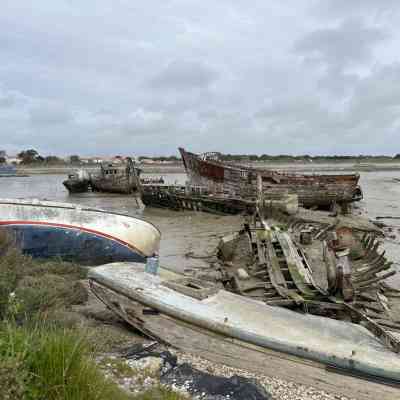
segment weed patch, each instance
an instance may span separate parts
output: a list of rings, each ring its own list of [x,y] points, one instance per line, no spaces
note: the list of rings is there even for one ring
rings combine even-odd
[[[75,331],[37,327],[30,330],[6,324],[0,332],[0,354],[1,358],[0,369],[3,373],[1,379],[10,389],[10,393],[16,394],[9,399],[18,399],[18,396],[26,396],[31,399],[62,400],[107,400],[111,399],[120,400],[130,400],[130,396],[119,388],[116,384],[107,379],[96,364],[84,337]]]

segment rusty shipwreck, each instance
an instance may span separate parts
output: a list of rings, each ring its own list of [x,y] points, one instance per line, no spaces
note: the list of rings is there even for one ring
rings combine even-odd
[[[187,175],[191,185],[206,189],[208,193],[227,197],[251,200],[256,197],[257,189],[257,175],[262,177],[262,189],[266,198],[272,198],[286,194],[298,194],[299,202],[303,207],[330,207],[334,205],[338,205],[346,209],[348,204],[362,199],[362,191],[358,184],[360,176],[356,173],[352,174],[304,174],[280,172],[272,169],[261,169],[238,164],[223,162],[219,153],[206,153],[200,156],[179,148]]]
[[[106,162],[101,164],[99,173],[91,176],[90,184],[93,191],[124,194],[130,194],[136,191],[140,185],[139,176],[141,171],[131,158],[127,158],[126,162],[119,164]]]

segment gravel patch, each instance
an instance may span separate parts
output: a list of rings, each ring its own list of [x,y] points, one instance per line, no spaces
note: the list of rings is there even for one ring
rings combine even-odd
[[[308,386],[256,373],[211,362],[201,357],[179,351],[180,350],[168,349],[172,354],[177,356],[179,364],[187,363],[199,370],[210,374],[229,378],[235,375],[240,376],[257,381],[265,390],[271,394],[274,400],[356,400],[356,399],[330,393]],[[156,386],[160,386],[160,370],[162,367],[162,362],[160,358],[150,357],[139,360],[128,360],[115,355],[108,355],[98,360],[106,375],[118,383],[121,387],[130,392],[135,393],[140,393]],[[187,387],[172,385],[170,388],[182,394],[187,394]],[[193,399],[206,399],[201,395],[190,397]],[[224,399],[229,400],[229,395]]]
[[[356,399],[334,394],[330,394],[324,391],[311,387],[280,379],[258,374],[244,370],[213,363],[200,357],[170,349],[171,352],[177,355],[179,363],[185,362],[189,363],[194,367],[205,372],[227,377],[237,375],[256,380],[269,392],[270,392],[275,400],[356,400]]]

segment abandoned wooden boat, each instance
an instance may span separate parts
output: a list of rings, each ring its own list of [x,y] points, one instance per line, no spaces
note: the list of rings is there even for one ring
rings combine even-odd
[[[289,379],[360,398],[372,400],[378,392],[381,399],[392,399],[396,389],[380,384],[361,382],[348,374],[364,379],[374,379],[396,385],[400,384],[400,357],[381,344],[365,327],[351,323],[307,314],[302,314],[280,307],[272,307],[260,301],[229,292],[212,283],[182,276],[161,270],[159,276],[146,273],[143,267],[133,263],[118,263],[92,268],[89,272],[90,287],[94,294],[112,310],[130,324],[145,334],[160,341],[226,364]],[[339,371],[345,374],[339,376],[329,371]]]
[[[334,204],[338,204],[346,208],[349,203],[362,199],[362,192],[358,184],[360,174],[345,174],[341,175],[327,174],[314,174],[310,175],[279,172],[271,169],[261,169],[235,164],[229,164],[219,160],[219,153],[206,153],[201,156],[188,152],[182,148],[179,148],[186,171],[190,179],[190,184],[205,188],[211,193],[250,200],[257,198],[257,176],[261,175],[264,194],[265,198],[279,194],[293,193],[298,195],[300,204],[305,207],[329,207]]]
[[[221,215],[230,214],[249,213],[254,211],[254,202],[239,198],[232,198],[219,196],[210,194],[203,188],[194,186],[186,185],[154,184],[142,184],[140,191],[141,199],[144,205],[148,207],[165,208],[177,211],[181,211],[185,210],[192,211],[201,211]]]
[[[90,181],[90,175],[85,169],[80,169],[68,175],[68,179],[62,182],[63,184],[70,193],[81,193],[89,191]]]
[[[90,182],[93,191],[96,191],[112,193],[129,194],[135,192],[140,184],[139,177],[141,171],[129,157],[125,163],[118,164],[112,163],[102,163],[100,166],[100,173],[92,176]]]
[[[63,259],[90,265],[95,265],[115,261],[128,261],[145,262],[146,257],[158,252],[160,237],[160,232],[155,226],[139,218],[71,204],[36,200],[26,200],[0,199],[0,228],[9,234],[24,253],[40,258],[59,257]]]
[[[217,251],[220,261],[218,268],[221,274],[219,278],[226,288],[242,295],[261,300],[267,304],[287,307],[320,315],[324,315],[338,319],[346,319],[362,324],[394,351],[400,352],[400,300],[400,291],[387,285],[385,279],[397,273],[391,268],[392,264],[379,249],[383,232],[378,226],[362,216],[344,215],[332,215],[326,212],[306,210],[295,206],[285,201],[264,201],[260,199],[256,206],[256,213],[251,217],[245,217],[243,229],[222,239]],[[215,261],[211,269],[215,270]],[[207,270],[201,273],[207,275]]]

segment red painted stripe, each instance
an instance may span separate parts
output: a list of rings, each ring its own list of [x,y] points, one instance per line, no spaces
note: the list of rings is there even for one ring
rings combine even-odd
[[[82,231],[106,238],[117,242],[140,254],[140,255],[145,256],[142,252],[132,245],[120,239],[102,232],[88,228],[81,227],[72,225],[57,223],[46,222],[36,221],[20,221],[16,220],[16,221],[10,220],[12,221],[0,221],[0,225],[30,225],[47,226],[63,228],[73,229]]]

